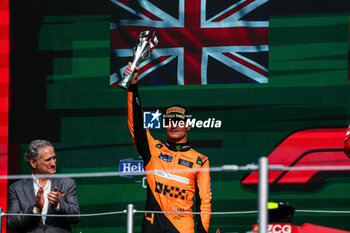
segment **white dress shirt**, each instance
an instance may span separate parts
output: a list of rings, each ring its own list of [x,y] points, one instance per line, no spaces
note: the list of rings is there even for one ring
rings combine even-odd
[[[41,211],[41,214],[45,216],[42,216],[42,220],[43,224],[45,224],[47,211],[48,211],[48,207],[49,203],[48,198],[47,196],[51,189],[51,178],[47,180],[45,187],[43,187],[44,193],[44,203],[43,207]],[[33,182],[35,194],[36,195],[40,188],[41,187],[39,183],[39,179],[34,176],[36,175],[32,174],[33,176]],[[33,213],[38,213],[35,207],[34,208]]]

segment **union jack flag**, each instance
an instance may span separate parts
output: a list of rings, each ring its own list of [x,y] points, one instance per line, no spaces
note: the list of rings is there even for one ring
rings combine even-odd
[[[111,29],[111,68],[110,85],[117,85],[128,61],[132,59],[133,48],[140,32],[151,29],[156,31],[159,43],[148,60],[141,64],[139,77],[141,84],[150,85],[156,85],[173,84],[177,85],[196,84],[229,83],[268,83],[267,61],[268,43],[268,18],[267,11],[261,20],[261,11],[258,20],[256,12],[264,8],[269,0],[238,0],[227,3],[229,1],[207,0],[188,0],[168,1],[160,0],[144,1],[110,0],[116,8],[117,15],[112,16]]]

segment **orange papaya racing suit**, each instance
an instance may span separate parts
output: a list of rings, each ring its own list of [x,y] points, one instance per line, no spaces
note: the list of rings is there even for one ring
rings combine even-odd
[[[175,212],[179,213],[145,213],[143,220],[142,229],[142,233],[194,233],[194,219],[192,214],[181,214],[184,212],[192,212],[193,200],[196,196],[196,212],[211,212],[211,201],[210,178],[209,170],[203,169],[199,171],[194,169],[209,168],[209,162],[208,158],[192,149],[189,143],[177,144],[155,140],[150,134],[149,130],[143,128],[143,112],[138,93],[137,84],[129,86],[127,101],[128,109],[128,126],[137,150],[144,160],[144,167],[145,171],[155,171],[146,175],[147,179],[147,193],[146,210],[154,211]],[[210,214],[201,214],[196,216],[196,228],[198,233],[207,233],[209,228]],[[171,170],[182,170],[187,172],[178,173]]]

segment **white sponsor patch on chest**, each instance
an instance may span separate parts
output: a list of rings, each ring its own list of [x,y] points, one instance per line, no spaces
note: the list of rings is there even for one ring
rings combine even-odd
[[[161,177],[171,180],[177,181],[182,183],[189,184],[189,179],[184,177],[172,174],[170,174],[164,171],[157,170],[156,169],[154,174]]]

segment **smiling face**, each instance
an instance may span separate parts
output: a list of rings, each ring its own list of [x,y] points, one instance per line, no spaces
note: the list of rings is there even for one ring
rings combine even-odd
[[[30,159],[30,164],[33,169],[33,173],[36,174],[52,174],[56,173],[56,156],[53,147],[49,146],[39,147],[39,154],[40,156],[38,160],[32,159]]]
[[[186,127],[185,124],[180,124],[180,121],[176,120],[172,120],[170,121],[169,121],[166,129],[166,133],[168,138],[168,141],[174,143],[186,143],[187,141],[187,134],[191,127],[190,126]]]

